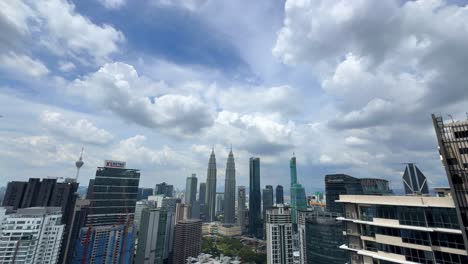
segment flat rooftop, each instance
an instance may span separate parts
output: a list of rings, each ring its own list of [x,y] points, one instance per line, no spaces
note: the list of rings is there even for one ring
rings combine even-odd
[[[360,204],[381,205],[407,206],[424,207],[434,207],[455,208],[454,202],[452,197],[443,197],[421,196],[386,196],[364,195],[340,195],[340,199],[335,202],[348,203]]]

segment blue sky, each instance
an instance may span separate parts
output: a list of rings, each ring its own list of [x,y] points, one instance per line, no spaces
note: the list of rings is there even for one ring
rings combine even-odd
[[[0,107],[0,162],[2,182],[45,176],[70,177],[75,173],[74,163],[83,145],[85,150],[80,182],[85,185],[105,159],[126,160],[129,167],[142,169],[141,186],[151,186],[164,180],[182,188],[187,177],[196,172],[200,181],[205,181],[208,158],[213,145],[217,156],[219,186],[223,186],[225,165],[229,148],[232,143],[237,167],[237,185],[248,185],[248,157],[261,156],[262,185],[288,184],[288,161],[293,152],[297,155],[299,179],[309,193],[322,188],[324,175],[328,173],[345,173],[358,177],[378,177],[390,180],[393,188],[401,189],[402,162],[415,162],[428,177],[431,186],[446,185],[445,175],[438,157],[436,141],[430,117],[431,113],[451,114],[458,119],[466,118],[468,100],[467,77],[464,71],[468,65],[468,11],[464,2],[456,1],[364,1],[297,0],[277,1],[262,0],[254,1],[172,0],[136,1],[121,0],[45,1],[22,0],[0,3]]]

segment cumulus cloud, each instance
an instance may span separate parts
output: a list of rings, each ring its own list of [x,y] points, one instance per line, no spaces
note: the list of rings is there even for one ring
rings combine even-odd
[[[41,113],[40,118],[42,125],[51,131],[71,138],[79,140],[85,143],[100,144],[107,144],[115,137],[106,130],[97,128],[93,123],[85,119],[79,119],[74,122],[67,119],[63,114],[56,112],[46,110]]]
[[[60,61],[58,65],[60,71],[64,72],[68,72],[74,70],[76,67],[77,66],[73,63],[69,61]]]
[[[86,17],[76,12],[73,4],[65,0],[37,1],[26,1],[7,1],[0,4],[0,29],[2,29],[2,35],[0,38],[0,46],[4,46],[17,49],[21,48],[21,44],[36,45],[40,45],[47,48],[54,54],[61,56],[67,55],[84,63],[83,56],[89,57],[95,62],[99,63],[108,59],[111,54],[119,51],[119,45],[125,40],[124,35],[113,27],[107,24],[99,25],[95,24]]]
[[[104,110],[111,111],[125,120],[147,127],[160,129],[169,133],[174,133],[187,136],[200,132],[203,128],[209,126],[213,123],[213,119],[211,111],[208,105],[195,95],[171,94],[146,94],[147,91],[145,86],[158,85],[143,77],[140,77],[135,69],[130,65],[123,63],[115,62],[117,63],[106,64],[97,71],[86,76],[81,79],[76,79],[68,88],[70,93],[82,97],[92,106]]]
[[[11,72],[18,75],[23,75],[36,78],[41,77],[48,74],[49,72],[48,68],[40,61],[23,54],[18,54],[14,52],[10,52],[5,54],[0,54],[0,68],[6,71]]]
[[[154,0],[155,4],[160,6],[179,7],[194,11],[196,10],[205,4],[208,0]]]

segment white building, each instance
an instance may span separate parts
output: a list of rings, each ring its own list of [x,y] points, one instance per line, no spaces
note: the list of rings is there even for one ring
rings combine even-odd
[[[61,208],[57,207],[34,207],[30,208],[18,209],[14,214],[6,214],[6,208],[0,208],[0,263],[50,263],[52,264],[57,263],[61,247],[62,238],[65,225],[61,224]]]
[[[238,257],[231,258],[231,257],[221,255],[220,257],[215,257],[209,254],[207,254],[201,253],[197,258],[191,257],[187,260],[187,263],[194,264],[240,264],[241,262]]]
[[[292,228],[291,211],[290,207],[278,205],[266,211],[266,229],[267,251],[267,264],[293,264],[293,242],[292,240],[293,232]]]

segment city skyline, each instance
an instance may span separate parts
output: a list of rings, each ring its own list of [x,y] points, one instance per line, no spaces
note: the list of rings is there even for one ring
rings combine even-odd
[[[80,170],[80,182],[87,182],[103,158],[128,161],[129,166],[141,169],[143,186],[149,186],[155,178],[181,187],[189,173],[204,174],[204,158],[214,143],[220,157],[226,157],[230,143],[236,148],[238,185],[247,185],[248,165],[245,161],[251,156],[261,156],[264,173],[275,183],[288,186],[282,162],[294,151],[300,158],[301,174],[298,179],[308,190],[310,186],[323,186],[321,175],[340,172],[359,177],[379,176],[396,183],[403,171],[399,163],[416,163],[435,186],[448,185],[443,169],[438,166],[437,141],[430,123],[432,113],[452,114],[455,120],[464,119],[468,97],[465,87],[468,77],[458,69],[466,69],[465,48],[468,41],[465,35],[445,28],[464,28],[464,19],[452,19],[466,12],[461,1],[451,1],[434,3],[389,1],[381,5],[369,0],[343,7],[336,1],[299,2],[295,0],[279,1],[231,1],[224,4],[214,1],[159,1],[155,4],[119,0],[116,5],[103,5],[106,1],[52,0],[48,9],[33,1],[13,1],[0,13],[5,38],[0,39],[0,65],[1,143],[5,151],[0,154],[3,181],[27,180],[26,175],[33,177],[59,177],[76,175],[74,164],[82,147],[85,164]],[[61,20],[55,21],[54,10],[66,10]],[[239,20],[235,14],[242,13],[248,3],[250,11]],[[324,25],[317,32],[310,27],[315,24]],[[384,23],[386,15],[394,18],[393,23]],[[52,25],[74,25],[66,30]],[[356,26],[369,23],[376,27],[364,28]],[[415,12],[426,14],[414,17],[407,15]],[[426,30],[412,25],[426,25]],[[225,179],[220,169],[219,180]],[[319,10],[328,10],[322,17]],[[332,14],[330,10],[343,10]]]

